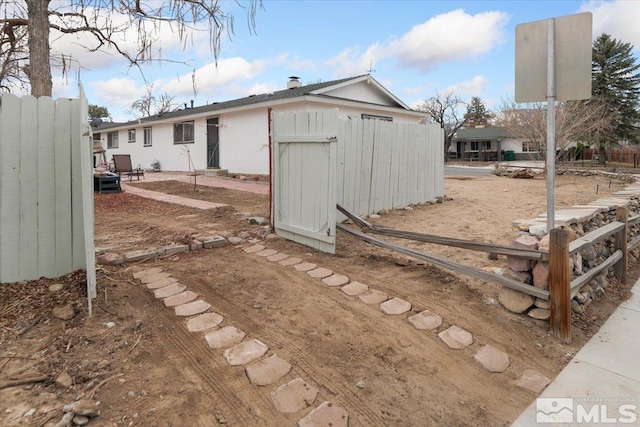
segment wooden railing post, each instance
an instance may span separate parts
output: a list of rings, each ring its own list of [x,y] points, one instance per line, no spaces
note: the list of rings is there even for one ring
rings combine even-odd
[[[627,277],[628,255],[627,243],[628,229],[628,212],[626,207],[617,207],[616,213],[617,221],[624,223],[624,228],[617,233],[615,237],[615,250],[621,250],[622,254],[622,258],[614,265],[614,271],[615,275],[621,283],[626,283]]]
[[[551,307],[550,318],[550,328],[552,333],[556,336],[564,343],[571,343],[571,297],[570,282],[571,280],[569,262],[569,230],[553,229],[550,233],[549,276],[549,286]]]

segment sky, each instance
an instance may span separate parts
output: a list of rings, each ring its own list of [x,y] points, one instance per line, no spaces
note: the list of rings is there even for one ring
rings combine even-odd
[[[53,49],[73,56],[71,70],[64,75],[54,69],[54,97],[78,97],[78,80],[82,81],[89,103],[107,107],[114,122],[135,119],[129,112],[131,104],[146,93],[150,84],[156,97],[166,92],[178,104],[194,102],[196,106],[285,89],[289,76],[299,76],[303,84],[339,79],[369,73],[384,86],[412,108],[438,93],[453,91],[465,101],[477,95],[489,109],[496,109],[503,100],[514,98],[515,29],[518,24],[589,11],[593,13],[593,39],[604,32],[621,41],[635,46],[634,55],[640,62],[640,0],[588,1],[557,0],[553,1],[484,1],[282,0],[264,0],[255,17],[255,31],[250,31],[244,10],[231,0],[221,0],[222,8],[235,15],[233,38],[223,37],[217,64],[210,46],[206,27],[181,42],[176,28],[162,27],[156,56],[164,59],[133,69],[113,52],[86,53],[72,37],[58,37],[53,43]],[[133,27],[123,45],[131,42],[139,34]]]

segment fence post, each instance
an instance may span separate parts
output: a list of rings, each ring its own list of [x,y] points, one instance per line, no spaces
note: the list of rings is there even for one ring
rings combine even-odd
[[[626,207],[617,207],[616,214],[617,221],[622,222],[624,225],[623,229],[616,233],[615,238],[615,243],[614,250],[621,250],[622,254],[622,258],[614,265],[614,271],[615,275],[621,283],[626,283],[627,277],[628,253],[627,247],[628,225],[628,212]]]
[[[564,343],[571,343],[571,302],[570,279],[569,256],[569,234],[568,230],[558,229],[552,229],[550,233],[549,276],[551,310],[550,315],[550,328],[552,333],[556,336]]]

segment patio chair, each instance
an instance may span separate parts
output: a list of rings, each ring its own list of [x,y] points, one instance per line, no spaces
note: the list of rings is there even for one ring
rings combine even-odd
[[[141,175],[144,179],[144,170],[138,166],[137,168],[132,168],[131,158],[129,154],[113,154],[114,171],[120,176],[124,174],[129,177],[129,181],[131,181],[134,175],[139,181]]]

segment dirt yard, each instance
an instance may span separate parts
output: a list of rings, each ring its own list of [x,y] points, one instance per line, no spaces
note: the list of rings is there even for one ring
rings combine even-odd
[[[266,247],[318,264],[390,295],[412,302],[412,312],[398,316],[383,315],[376,305],[368,305],[296,270],[241,251],[252,244],[186,252],[122,266],[100,266],[98,272],[98,296],[93,303],[94,316],[88,318],[83,275],[0,286],[0,426],[56,426],[63,416],[63,406],[80,399],[99,401],[100,414],[88,425],[107,426],[291,426],[325,400],[349,411],[349,426],[509,425],[537,395],[514,385],[527,368],[553,379],[626,295],[624,286],[613,284],[582,316],[574,318],[573,343],[564,346],[548,334],[546,323],[508,312],[496,302],[499,287],[450,273],[368,245],[339,232],[336,255],[327,255],[271,235],[263,239],[257,237],[262,228],[248,223],[243,212],[268,217],[268,197],[200,185],[195,193],[188,184],[166,181],[135,184],[147,189],[227,204],[223,209],[199,210],[123,194],[95,195],[96,247],[115,252],[189,242],[193,237],[216,234],[228,237],[246,232]],[[388,213],[372,221],[397,228],[508,245],[517,233],[510,225],[514,219],[535,217],[546,210],[545,179],[521,180],[492,176],[476,178],[445,178],[446,201]],[[159,266],[210,304],[225,319],[220,326],[233,325],[266,344],[270,352],[289,362],[293,370],[274,385],[256,386],[249,382],[242,367],[229,365],[219,350],[210,350],[201,333],[187,332],[186,324],[131,275],[135,272]],[[556,207],[586,203],[623,188],[624,183],[599,177],[560,176],[557,180]],[[318,396],[308,408],[291,415],[275,410],[268,393],[298,376],[318,390]],[[490,260],[487,255],[432,245],[409,244],[428,252],[479,267],[505,267],[505,259]],[[490,373],[474,360],[474,354],[488,343],[508,353],[511,365],[504,373]],[[450,350],[436,334],[454,324],[472,333],[475,342],[463,350]],[[418,331],[407,320],[408,316],[427,309],[441,316],[444,324],[435,331]],[[77,314],[66,322],[53,316],[52,308],[72,302]],[[59,291],[48,290],[55,282],[63,285]],[[637,268],[632,268],[631,281],[637,277]]]

